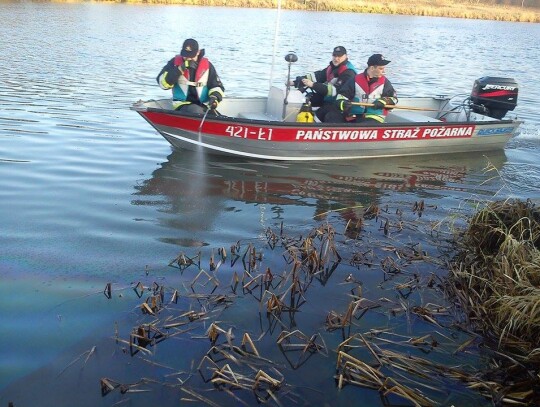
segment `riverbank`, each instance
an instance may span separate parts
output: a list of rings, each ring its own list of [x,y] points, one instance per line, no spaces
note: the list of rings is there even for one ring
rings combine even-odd
[[[316,11],[349,12],[379,14],[391,14],[474,19],[504,21],[540,23],[540,8],[520,6],[526,2],[518,2],[514,5],[500,5],[485,1],[462,1],[458,0],[442,1],[416,0],[411,2],[403,0],[381,1],[368,0],[281,0],[282,9]],[[127,3],[168,4],[198,6],[218,6],[256,8],[273,8],[277,7],[278,0],[116,0],[116,2]]]

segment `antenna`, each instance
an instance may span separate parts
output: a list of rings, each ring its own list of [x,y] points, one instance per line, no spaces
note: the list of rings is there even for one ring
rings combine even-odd
[[[272,57],[271,69],[269,83],[269,88],[271,88],[273,80],[274,72],[274,66],[276,51],[277,44],[279,31],[280,22],[281,8],[281,0],[278,0],[277,7],[277,13],[273,44]]]

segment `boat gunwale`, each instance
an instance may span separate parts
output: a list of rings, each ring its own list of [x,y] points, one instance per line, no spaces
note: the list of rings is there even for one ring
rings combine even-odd
[[[409,127],[428,126],[439,127],[461,125],[473,125],[478,126],[502,124],[514,124],[519,126],[523,121],[515,119],[496,119],[484,121],[467,121],[415,122],[399,122],[375,124],[371,124],[367,126],[356,123],[331,123],[315,122],[311,123],[301,122],[284,122],[276,120],[263,120],[229,116],[223,115],[210,117],[206,115],[205,121],[219,122],[220,121],[236,123],[253,124],[275,127],[296,127],[319,128],[334,128],[338,127],[351,128],[365,128],[372,127],[376,128],[389,127]],[[133,105],[132,109],[140,113],[147,112],[159,113],[188,118],[191,119],[204,118],[204,114],[194,114],[184,113],[168,109],[149,107],[139,108]]]

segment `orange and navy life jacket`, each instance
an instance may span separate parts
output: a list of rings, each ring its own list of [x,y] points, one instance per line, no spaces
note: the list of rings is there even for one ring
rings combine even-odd
[[[332,64],[331,64],[327,67],[326,74],[326,82],[328,82],[333,83],[332,79],[336,78],[336,79],[345,71],[349,69],[354,70],[352,71],[356,72],[356,68],[348,61],[344,64],[341,64],[338,68],[337,72],[337,76],[334,72],[336,71],[333,68]]]
[[[337,73],[331,63],[327,68],[326,73],[327,94],[324,99],[327,103],[335,100],[337,95],[337,90],[335,86],[338,80],[342,73],[348,70],[351,70],[356,73],[357,71],[353,64],[348,60],[338,66]]]
[[[355,76],[355,95],[353,101],[358,102],[372,103],[376,100],[381,98],[386,80],[385,76],[377,78],[377,80],[369,83],[369,79],[365,72]],[[375,109],[371,107],[355,106],[351,110],[351,114],[365,114],[365,117],[370,117],[382,122],[384,121],[384,117],[389,112],[385,109]]]
[[[207,85],[208,81],[210,64],[207,58],[202,57],[198,61],[198,65],[195,74],[195,80],[190,82],[190,73],[188,68],[184,69],[177,82],[173,87],[173,100],[178,101],[184,101],[187,99],[189,86],[195,86],[197,94],[201,103],[208,102],[208,89]],[[174,59],[174,63],[175,67],[183,66],[185,61],[183,57],[178,54]]]

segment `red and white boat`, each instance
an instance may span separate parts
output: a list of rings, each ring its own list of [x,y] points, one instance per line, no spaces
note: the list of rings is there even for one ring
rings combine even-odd
[[[140,101],[131,106],[176,148],[192,150],[202,149],[213,154],[240,156],[259,159],[301,161],[314,160],[329,160],[488,151],[504,149],[508,140],[516,134],[522,122],[516,118],[507,118],[507,112],[514,109],[517,103],[518,87],[514,80],[506,78],[485,77],[476,80],[470,97],[459,100],[445,96],[404,98],[400,97],[398,105],[389,113],[384,124],[369,126],[358,124],[342,124],[297,122],[297,115],[304,101],[303,95],[296,90],[288,91],[272,87],[267,97],[225,98],[219,106],[219,114],[196,115],[173,111],[171,99]]]

